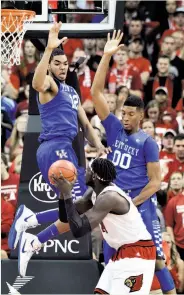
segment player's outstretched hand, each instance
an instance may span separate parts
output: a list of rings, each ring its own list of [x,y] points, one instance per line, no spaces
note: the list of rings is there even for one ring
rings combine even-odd
[[[111,147],[104,147],[103,145],[101,146],[97,149],[97,157],[101,157],[102,156],[110,153],[111,151],[112,153]]]
[[[54,23],[54,24],[51,28],[49,32],[48,42],[47,47],[50,49],[54,49],[58,47],[59,45],[64,44],[67,39],[67,37],[63,37],[62,39],[59,39],[58,36],[60,29],[62,25],[62,23],[60,22],[58,23]]]
[[[116,34],[116,30],[114,30],[112,38],[110,37],[110,33],[108,33],[107,40],[108,40],[105,46],[104,50],[104,54],[106,55],[110,55],[110,56],[114,54],[121,48],[124,46],[123,44],[119,45],[123,37],[123,34],[120,29]]]
[[[69,196],[72,189],[74,185],[75,181],[71,182],[64,178],[62,174],[63,173],[60,173],[60,177],[59,178],[54,174],[52,174],[52,177],[51,177],[56,186],[62,194],[64,196]]]

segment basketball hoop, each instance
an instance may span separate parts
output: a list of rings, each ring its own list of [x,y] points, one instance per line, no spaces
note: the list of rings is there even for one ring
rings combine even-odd
[[[1,9],[1,55],[2,63],[6,65],[10,65],[11,66],[15,64],[18,65],[20,64],[20,59],[21,47],[22,43],[26,30],[26,25],[32,23],[35,13],[34,11],[25,10],[9,9]]]

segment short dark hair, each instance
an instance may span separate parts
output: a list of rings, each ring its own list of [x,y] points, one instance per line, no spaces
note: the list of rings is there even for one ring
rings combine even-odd
[[[177,140],[181,140],[179,141],[184,140],[184,134],[181,133],[179,134],[178,135],[174,137],[174,144]]]
[[[136,108],[140,109],[144,110],[144,104],[143,100],[139,97],[134,95],[130,95],[126,100],[124,104],[124,106],[138,107]]]
[[[98,178],[103,184],[107,184],[113,181],[116,177],[116,171],[115,167],[113,163],[107,159],[99,158],[97,158],[92,162],[91,167],[92,171],[97,174]]]
[[[54,56],[61,55],[65,55],[64,51],[60,48],[55,48],[52,52],[50,57],[49,62],[50,63]]]
[[[125,85],[122,85],[117,88],[116,89],[115,95],[116,93],[117,97],[123,88],[127,88],[127,89],[129,88]],[[128,89],[128,91],[129,91],[129,90]]]
[[[158,56],[158,61],[160,58],[167,59],[170,61],[170,60],[169,56],[161,54],[161,55]]]

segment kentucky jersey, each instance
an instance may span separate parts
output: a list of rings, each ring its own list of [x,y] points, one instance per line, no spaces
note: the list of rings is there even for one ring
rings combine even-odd
[[[128,135],[125,131],[122,124],[118,118],[112,114],[109,115],[102,123],[106,131],[107,139],[107,145],[111,146],[112,152],[108,154],[108,159],[112,161],[116,167],[117,175],[115,183],[123,190],[137,190],[142,189],[146,186],[149,181],[147,173],[147,162],[155,162],[159,161],[159,152],[158,147],[155,141],[141,129],[137,132],[133,134]]]
[[[38,106],[40,114],[42,129],[39,139],[40,142],[50,140],[57,137],[62,137],[67,138],[73,141],[74,138],[77,134],[78,130],[78,126],[77,115],[79,103],[79,97],[77,93],[73,87],[69,86],[64,83],[59,83],[58,88],[58,92],[56,96],[49,102],[45,104],[40,104],[37,97]]]

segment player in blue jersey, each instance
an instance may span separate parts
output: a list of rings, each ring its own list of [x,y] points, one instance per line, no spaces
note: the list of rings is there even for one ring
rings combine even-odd
[[[115,163],[117,175],[115,183],[128,194],[132,198],[140,213],[146,226],[152,237],[157,249],[157,253],[156,274],[164,293],[171,294],[176,294],[173,280],[168,270],[165,266],[163,258],[162,242],[159,222],[156,212],[156,207],[157,201],[155,193],[160,189],[161,179],[159,160],[159,153],[157,144],[152,138],[140,129],[140,123],[144,115],[144,103],[139,97],[131,96],[126,100],[122,109],[122,122],[110,112],[104,94],[104,89],[105,81],[109,66],[110,58],[124,45],[119,45],[122,39],[123,35],[120,31],[114,32],[111,40],[108,33],[108,40],[105,46],[103,56],[96,72],[91,91],[95,109],[106,131],[107,139],[107,143],[111,148],[113,152],[108,155],[108,159]],[[105,243],[104,255],[107,263],[114,250]]]
[[[56,161],[60,159],[65,159],[71,161],[77,169],[78,177],[74,187],[74,195],[78,192],[78,197],[83,196],[86,189],[84,173],[84,169],[78,166],[77,158],[72,146],[72,142],[77,134],[78,130],[78,117],[83,127],[85,136],[99,152],[105,151],[105,149],[96,135],[86,116],[85,112],[81,106],[79,97],[74,88],[66,84],[65,81],[69,67],[67,58],[63,51],[57,47],[66,41],[67,38],[58,39],[58,34],[61,27],[61,23],[55,23],[49,32],[49,36],[47,46],[40,62],[36,69],[32,83],[33,87],[38,93],[37,100],[41,119],[42,131],[39,138],[40,144],[37,153],[37,160],[39,168],[45,180],[59,196],[59,192],[56,187],[50,184],[48,177],[48,171],[51,165]],[[64,214],[65,207],[60,199],[59,201],[59,210],[51,210],[35,214],[25,206],[21,205],[17,211],[14,222],[10,231],[8,242],[10,249],[14,249],[19,241],[22,237],[22,232],[26,230],[29,226],[34,227],[40,224],[51,222],[56,222],[37,235],[37,244],[45,242],[57,235],[61,232],[65,232],[67,225],[58,220],[60,216]],[[24,272],[28,261],[31,257],[33,253],[25,249],[29,249],[33,247],[33,241],[26,240],[26,234],[24,240],[24,249],[19,250],[19,273]],[[20,240],[20,245],[22,240]]]

